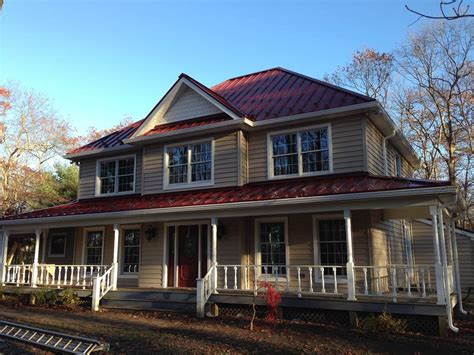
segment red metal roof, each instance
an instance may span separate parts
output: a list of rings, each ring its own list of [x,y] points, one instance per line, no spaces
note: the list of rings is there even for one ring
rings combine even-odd
[[[100,149],[115,147],[119,146],[124,144],[123,140],[131,137],[140,126],[143,123],[144,119],[142,119],[127,126],[111,133],[101,138],[78,148],[71,150],[66,154],[72,154]]]
[[[278,67],[230,79],[223,82],[211,88],[212,91],[218,94],[254,120],[262,120],[311,112],[374,101],[374,99],[316,79]]]
[[[371,176],[367,174],[342,174],[337,176],[303,178],[247,184],[241,187],[234,187],[184,192],[174,192],[142,196],[137,195],[94,199],[82,200],[41,210],[34,211],[16,215],[7,216],[0,220],[10,220],[66,216],[150,209],[230,203],[259,201],[346,194],[351,193],[370,192],[444,186],[449,186],[449,182],[443,182],[398,178]]]
[[[214,115],[205,117],[197,118],[169,123],[157,125],[153,128],[142,135],[148,135],[161,134],[167,132],[174,131],[182,129],[189,128],[211,124],[221,122],[232,119],[229,116],[221,114],[217,114],[219,115]]]

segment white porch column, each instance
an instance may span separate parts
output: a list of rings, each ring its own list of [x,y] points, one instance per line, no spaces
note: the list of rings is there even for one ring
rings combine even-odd
[[[32,273],[31,286],[33,287],[37,287],[37,278],[38,274],[39,258],[40,246],[41,230],[36,228],[35,233],[35,242],[34,257]]]
[[[1,267],[2,265],[1,272],[1,277],[3,287],[5,285],[7,270],[7,265],[8,249],[9,233],[7,230],[3,230],[3,241],[1,253],[1,258],[2,256],[1,263]]]
[[[346,234],[347,254],[347,265],[346,263],[347,274],[348,300],[356,300],[355,295],[355,278],[353,256],[353,243],[352,239],[351,218],[351,210],[344,210],[344,214]]]
[[[448,264],[446,246],[445,231],[443,211],[442,209],[439,209],[439,218],[438,222],[439,228],[439,235],[441,250],[441,259],[443,267],[444,285],[445,295],[445,299],[448,304],[450,304],[450,283],[448,269]]]
[[[214,290],[218,289],[217,288],[217,266],[216,268],[217,262],[217,230],[218,220],[216,217],[212,217],[214,218],[211,218],[211,242],[212,246],[211,250],[212,262],[212,266],[214,266]]]
[[[440,245],[439,241],[438,228],[438,210],[437,206],[430,206],[430,212],[432,223],[433,240],[435,256],[435,270],[436,278],[437,300],[437,304],[445,304],[444,284],[443,277],[443,272],[441,262]]]
[[[119,247],[119,243],[120,225],[118,224],[114,224],[113,229],[114,236],[113,255],[112,267],[114,268],[112,274],[113,281],[113,285],[112,290],[116,290],[117,289],[118,269],[118,259]]]
[[[460,276],[458,258],[458,254],[456,234],[455,223],[455,219],[453,218],[450,220],[451,224],[452,238],[453,260],[454,274],[455,284],[458,301],[459,309],[463,314],[467,314],[463,307],[462,294]]]

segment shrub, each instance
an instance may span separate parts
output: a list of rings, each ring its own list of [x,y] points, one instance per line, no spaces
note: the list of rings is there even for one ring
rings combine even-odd
[[[79,297],[73,289],[67,288],[69,289],[64,289],[59,295],[58,299],[58,303],[61,305],[68,306],[76,306],[79,302],[80,298]]]
[[[402,333],[404,330],[403,321],[399,319],[394,318],[391,314],[387,312],[383,312],[382,314],[376,315],[370,315],[366,321],[363,328],[368,332],[379,333]]]
[[[52,307],[53,306],[74,306],[78,304],[79,298],[74,291],[75,290],[69,289],[60,290],[58,289],[45,289],[39,291],[35,293],[36,300],[36,304],[40,305],[44,305]]]

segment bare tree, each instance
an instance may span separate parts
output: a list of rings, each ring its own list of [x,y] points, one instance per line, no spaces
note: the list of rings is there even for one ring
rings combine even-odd
[[[451,0],[447,1],[440,1],[439,4],[440,14],[434,15],[429,15],[412,9],[407,5],[404,7],[409,11],[419,16],[418,20],[424,18],[439,20],[453,20],[470,17],[474,17],[474,13],[470,13],[470,5],[465,5],[463,0]]]
[[[374,98],[386,106],[388,102],[388,96],[392,79],[392,75],[394,68],[394,59],[391,54],[379,52],[373,49],[366,48],[362,50],[355,52],[350,63],[345,66],[339,67],[333,74],[324,76],[326,80],[340,86],[344,86]]]
[[[424,164],[422,175],[427,178],[447,178],[452,183],[460,186],[469,205],[472,205],[473,153],[473,109],[474,99],[472,89],[474,77],[474,64],[472,56],[474,28],[472,23],[463,22],[443,23],[425,28],[421,31],[412,35],[407,42],[396,52],[397,62],[397,70],[403,79],[402,90],[398,90],[395,100],[405,134],[418,149]]]
[[[71,144],[71,129],[66,121],[61,119],[57,113],[53,110],[50,101],[42,96],[32,91],[22,89],[17,85],[12,85],[7,89],[8,95],[8,105],[0,119],[0,126],[3,127],[2,131],[0,149],[0,183],[1,199],[0,214],[22,211],[40,177],[45,165],[67,149]]]

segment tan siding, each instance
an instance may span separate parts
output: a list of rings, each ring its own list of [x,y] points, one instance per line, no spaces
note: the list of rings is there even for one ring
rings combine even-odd
[[[467,237],[463,235],[458,234],[457,238],[459,271],[460,275],[461,285],[462,290],[466,291],[470,288],[474,288],[474,241]]]
[[[335,119],[331,121],[333,158],[333,169],[334,173],[339,173],[360,171],[364,171],[363,132],[362,117],[358,116],[351,116],[351,117]],[[248,136],[249,152],[249,181],[251,182],[267,180],[267,133],[280,130],[282,128],[275,128],[275,129],[250,132]],[[288,129],[311,126],[307,124],[304,125],[288,127]]]
[[[406,264],[406,259],[403,236],[402,225],[402,220],[384,220],[383,217],[382,212],[378,210],[374,210],[370,212],[371,214],[371,226],[373,238],[372,239],[372,256],[374,265],[401,264]]]
[[[167,122],[171,122],[216,114],[222,112],[222,111],[218,108],[193,90],[186,88],[174,102],[165,114],[164,113],[163,121]]]
[[[162,223],[159,223],[152,225],[157,231],[157,237],[148,242],[142,235],[141,260],[139,278],[139,287],[152,288],[157,288],[162,287],[162,276],[163,254],[163,249],[164,227]]]
[[[97,159],[89,159],[80,161],[79,176],[79,183],[78,198],[82,199],[95,197],[96,173]],[[142,154],[141,150],[136,152],[123,154],[123,152],[116,156],[121,156],[131,154],[136,154],[136,172],[135,193],[141,193],[142,179]]]
[[[242,184],[246,184],[248,181],[248,148],[246,134],[245,132],[241,132],[239,142],[240,146],[241,162],[240,160],[241,168],[241,180]]]
[[[237,185],[238,170],[237,141],[237,131],[236,132],[221,134],[214,136],[215,142],[214,171],[214,187],[220,187],[233,186]],[[163,192],[163,144],[158,145],[150,145],[145,147],[143,178],[143,194],[159,193]],[[184,142],[179,140],[178,144]],[[191,189],[198,189],[196,186]],[[210,188],[208,186],[202,188]]]
[[[385,175],[383,152],[383,140],[384,136],[382,134],[374,125],[370,120],[367,120],[367,160],[369,173],[376,175]],[[396,149],[387,141],[387,160],[388,176],[396,176],[396,161],[395,159]],[[413,177],[413,169],[405,158],[400,154],[402,163],[402,177]]]
[[[245,226],[241,219],[228,218],[219,220],[225,228],[225,234],[217,243],[217,263],[220,265],[237,265],[241,264],[242,249],[242,238],[244,234],[244,230]],[[235,273],[233,268],[228,268],[228,286],[233,287],[234,285]],[[219,268],[219,276],[218,278],[219,282],[218,287],[224,287],[224,270]],[[237,280],[242,279],[243,271],[239,269],[237,271]]]

